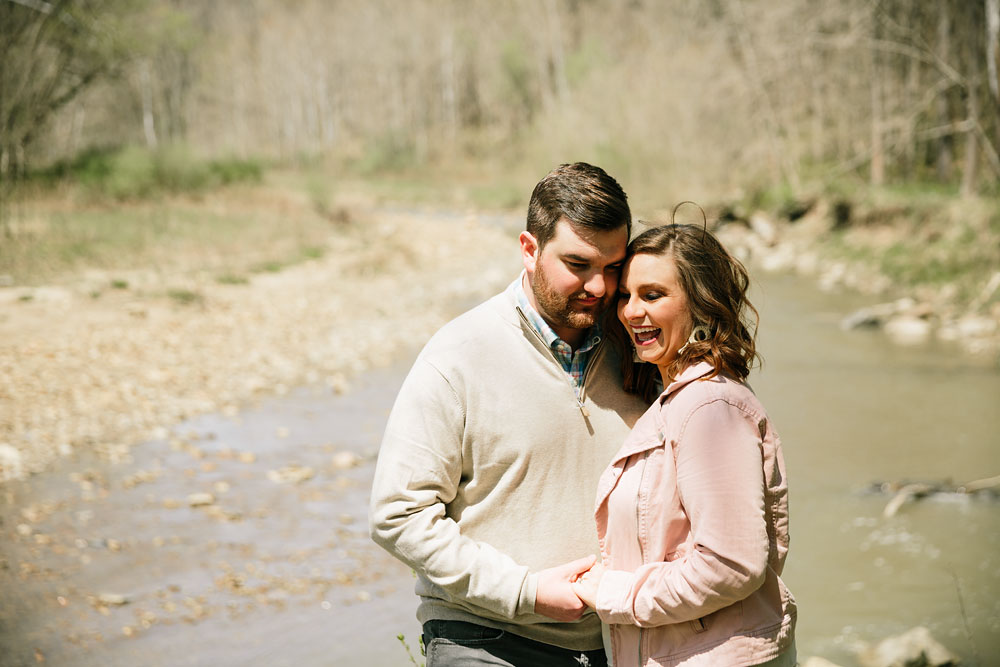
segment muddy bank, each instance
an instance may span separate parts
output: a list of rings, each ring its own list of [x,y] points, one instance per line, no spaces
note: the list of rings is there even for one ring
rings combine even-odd
[[[263,395],[281,395],[302,384],[324,384],[331,391],[343,391],[361,371],[393,358],[414,341],[423,341],[460,308],[456,306],[501,289],[518,270],[516,246],[498,224],[484,224],[474,215],[445,217],[398,211],[356,211],[356,222],[332,230],[322,257],[273,273],[255,274],[247,284],[220,284],[209,275],[164,275],[152,271],[116,272],[131,288],[92,296],[95,284],[107,285],[112,277],[93,270],[68,287],[0,288],[0,480],[17,478],[46,469],[60,457],[93,450],[109,460],[127,460],[133,443],[165,437],[169,426],[195,415],[217,412],[237,416],[246,402]]]

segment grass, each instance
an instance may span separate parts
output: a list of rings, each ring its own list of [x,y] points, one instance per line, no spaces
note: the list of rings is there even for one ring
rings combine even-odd
[[[0,243],[0,285],[27,285],[66,281],[86,269],[98,268],[117,274],[99,287],[126,291],[134,283],[120,274],[137,269],[157,272],[202,271],[218,284],[246,285],[253,274],[279,272],[292,265],[324,257],[332,235],[348,233],[359,225],[342,202],[355,198],[368,204],[427,205],[442,209],[523,210],[538,175],[523,165],[504,167],[465,161],[451,164],[413,165],[407,155],[392,157],[397,147],[390,138],[372,147],[360,165],[312,158],[289,168],[264,170],[260,161],[219,160],[198,162],[186,148],[175,148],[153,153],[136,148],[91,152],[33,175],[19,199],[5,209],[7,235]],[[952,186],[912,183],[873,189],[856,180],[845,179],[835,182],[814,182],[796,191],[786,184],[762,185],[748,190],[742,201],[727,202],[749,213],[760,208],[780,217],[793,217],[806,203],[823,197],[835,208],[842,203],[842,223],[815,242],[820,253],[872,267],[902,289],[951,289],[959,301],[973,301],[1000,262],[1000,204],[995,196],[961,201]],[[195,303],[197,297],[171,294],[178,303]]]
[[[90,197],[98,199],[131,200],[144,199],[154,195],[204,192],[221,186],[243,182],[257,183],[262,180],[264,165],[259,161],[229,157],[206,160],[198,158],[188,146],[174,145],[155,150],[134,146],[92,148],[82,152],[70,160],[61,161],[29,175],[29,182],[48,186],[68,182],[77,183]]]
[[[908,184],[879,188],[834,184],[821,195],[850,204],[850,218],[818,241],[820,251],[833,257],[869,267],[888,279],[902,291],[944,293],[956,304],[968,304],[976,299],[994,272],[1000,269],[1000,200],[990,197],[958,198],[953,188]],[[988,308],[999,299],[995,294],[993,299],[982,305]]]
[[[229,273],[224,273],[216,277],[216,281],[218,284],[229,285],[245,285],[249,283],[249,280],[246,276]]]
[[[171,289],[166,292],[167,296],[177,303],[183,305],[201,304],[204,300],[204,296],[198,292],[187,289]]]
[[[9,234],[0,243],[0,275],[13,286],[68,282],[85,270],[96,269],[119,274],[106,280],[112,289],[127,290],[131,282],[120,274],[130,271],[175,272],[207,271],[225,284],[245,284],[247,275],[258,271],[279,271],[288,266],[322,257],[334,226],[292,193],[263,184],[230,186],[197,196],[171,195],[140,201],[95,203],[72,187],[40,192],[19,202],[8,224]]]

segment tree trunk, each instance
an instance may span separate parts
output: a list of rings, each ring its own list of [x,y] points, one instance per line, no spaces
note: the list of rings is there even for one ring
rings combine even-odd
[[[979,41],[975,41],[971,47],[969,56],[969,74],[966,89],[966,98],[967,120],[971,127],[966,135],[965,158],[960,193],[964,197],[970,197],[975,193],[978,174],[979,156],[978,136],[975,130],[979,122],[979,83],[981,79],[980,59],[981,53],[974,45]]]
[[[153,98],[149,64],[147,60],[140,65],[140,93],[142,112],[143,127],[144,135],[147,147],[152,150],[156,149],[158,144],[153,106]]]
[[[989,88],[995,100],[1000,103],[1000,80],[998,80],[998,40],[1000,40],[1000,0],[985,0],[986,26],[986,51]]]
[[[870,65],[871,137],[870,181],[872,185],[877,186],[883,185],[885,181],[885,160],[883,134],[884,119],[882,74],[881,70],[879,53],[874,42],[869,49]],[[875,15],[873,26],[873,41],[880,37],[880,27],[879,19]]]
[[[939,4],[938,11],[937,36],[938,37],[937,52],[940,58],[945,61],[949,60],[950,50],[950,20],[949,9],[945,0]],[[952,145],[953,137],[949,135],[939,138],[936,157],[936,167],[939,180],[946,182],[951,181],[953,160]],[[938,95],[937,108],[939,125],[944,126],[950,124],[951,120],[947,94]]]

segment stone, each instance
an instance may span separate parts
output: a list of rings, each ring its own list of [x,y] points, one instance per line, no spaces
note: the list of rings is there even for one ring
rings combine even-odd
[[[887,638],[875,645],[863,649],[858,655],[859,662],[864,667],[941,667],[956,666],[960,664],[960,659],[954,654],[934,639],[926,627],[918,626],[902,634]]]
[[[800,663],[801,667],[841,667],[841,666],[822,657],[812,656],[802,663]]]
[[[297,484],[312,478],[316,474],[312,467],[291,465],[293,466],[286,466],[276,470],[271,470],[267,472],[267,478],[276,483],[292,483]]]
[[[751,215],[749,221],[749,226],[758,237],[767,245],[773,245],[777,240],[777,234],[775,224],[763,213],[758,211]]]
[[[887,335],[897,342],[905,344],[917,344],[925,342],[929,339],[932,329],[930,322],[922,318],[910,315],[903,315],[889,319],[883,327]]]
[[[894,302],[878,304],[862,308],[842,319],[840,325],[842,329],[847,330],[865,327],[879,327],[885,324],[888,319],[898,312],[897,308],[897,304]]]
[[[998,324],[996,320],[988,317],[971,315],[960,318],[955,325],[959,338],[972,337],[985,337],[994,334],[998,328]]]
[[[0,481],[6,481],[24,478],[25,472],[21,452],[16,449],[12,446],[6,443],[0,443]]]
[[[215,498],[213,494],[205,492],[200,493],[193,493],[187,496],[188,506],[195,507],[211,505],[215,503]]]
[[[103,593],[97,596],[97,602],[102,605],[109,606],[119,606],[127,604],[128,599],[125,595],[114,593]]]
[[[342,451],[335,454],[332,458],[332,464],[335,469],[343,470],[357,466],[361,461],[360,457],[349,451]]]

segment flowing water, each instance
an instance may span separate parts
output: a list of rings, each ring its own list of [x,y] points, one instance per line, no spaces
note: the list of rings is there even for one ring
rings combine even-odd
[[[867,300],[855,295],[822,294],[795,278],[769,278],[754,291],[763,323],[760,343],[766,365],[752,382],[782,435],[791,492],[792,540],[785,577],[799,604],[798,644],[801,656],[820,655],[849,666],[858,642],[876,640],[924,624],[938,640],[973,664],[1000,665],[1000,501],[951,494],[933,496],[903,506],[895,516],[883,519],[883,510],[892,496],[866,492],[873,482],[918,481],[959,483],[1000,475],[1000,373],[994,360],[976,360],[941,345],[902,347],[890,344],[879,331],[840,331],[837,321]]]
[[[401,633],[417,654],[412,573],[369,542],[365,522],[367,495],[383,422],[410,361],[401,359],[396,365],[366,374],[342,397],[308,387],[248,407],[237,415],[207,415],[177,426],[170,437],[139,446],[119,465],[84,457],[66,459],[54,471],[5,487],[0,513],[0,665],[244,665],[412,665],[396,636]],[[762,316],[760,347],[767,363],[751,380],[783,438],[791,491],[792,544],[784,577],[799,602],[798,645],[801,659],[816,654],[850,667],[856,646],[922,625],[970,664],[1000,665],[1000,503],[951,493],[908,503],[892,518],[881,517],[889,495],[867,491],[873,482],[970,480],[1000,475],[1000,370],[992,360],[976,360],[943,346],[897,347],[875,331],[841,332],[838,319],[872,300],[854,295],[824,294],[799,279],[764,277],[753,294]],[[213,493],[210,504],[192,503],[191,494]],[[344,465],[344,451],[358,456],[355,466]]]

